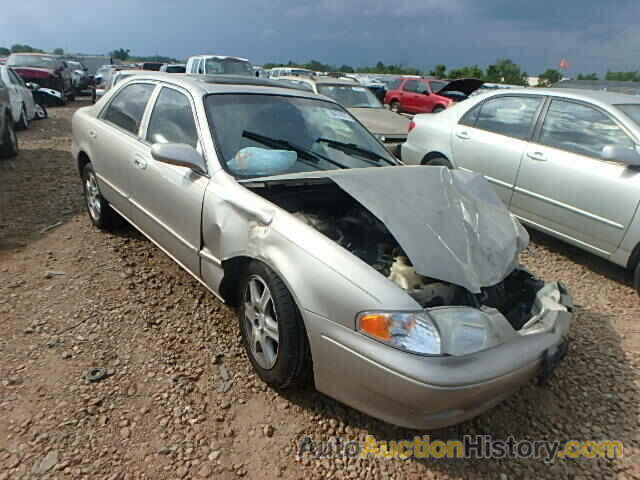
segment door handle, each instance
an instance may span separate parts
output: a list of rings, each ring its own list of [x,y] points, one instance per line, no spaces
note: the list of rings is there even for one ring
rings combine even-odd
[[[89,131],[89,135],[92,139],[96,139],[97,137],[97,135],[95,131]]]
[[[456,136],[461,139],[466,140],[470,139],[470,138],[469,134],[465,131],[461,131],[461,132],[456,133]]]
[[[135,155],[133,161],[134,165],[138,168],[142,169],[142,170],[146,169],[147,165],[147,162],[145,158],[140,155]]]
[[[547,160],[542,152],[528,152],[527,155],[530,159],[537,161],[541,161],[543,162]]]

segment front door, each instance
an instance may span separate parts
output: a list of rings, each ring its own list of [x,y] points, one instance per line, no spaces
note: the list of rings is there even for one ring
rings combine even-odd
[[[605,256],[616,250],[622,239],[626,228],[633,216],[640,197],[640,172],[621,163],[603,160],[601,156],[605,145],[614,145],[635,148],[635,143],[618,123],[606,113],[589,105],[555,98],[550,104],[536,142],[531,144],[523,160],[511,206],[514,213],[530,223],[579,245]]]
[[[529,140],[537,113],[543,98],[534,96],[498,96],[490,99],[476,106],[464,115],[454,130],[452,136],[452,159],[456,167],[480,173],[491,183],[504,203],[509,206],[522,158],[529,145]]]
[[[133,221],[147,234],[193,274],[200,277],[199,255],[201,244],[201,217],[204,194],[210,179],[187,168],[159,162],[151,157],[151,146],[156,143],[175,143],[188,144],[200,150],[199,137],[193,101],[187,92],[175,87],[163,86],[158,94],[148,120],[145,136],[145,142],[131,154],[135,167],[133,172],[131,197]]]

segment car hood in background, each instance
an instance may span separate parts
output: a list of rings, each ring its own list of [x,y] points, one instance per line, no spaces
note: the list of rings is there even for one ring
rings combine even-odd
[[[435,93],[438,94],[442,94],[450,92],[460,92],[468,96],[475,91],[481,87],[484,83],[483,81],[478,79],[472,78],[465,79],[460,79],[454,80],[449,83]]]
[[[482,288],[500,283],[518,265],[518,254],[528,245],[528,234],[509,212],[488,182],[480,175],[442,167],[405,166],[401,167],[380,167],[314,172],[266,177],[241,182],[296,183],[311,179],[329,179],[354,198],[385,224],[409,258],[415,269],[421,275],[461,286],[474,293],[479,293]]]
[[[395,136],[402,135],[407,136],[410,119],[402,115],[397,114],[384,108],[347,108],[368,130],[375,134],[382,135],[391,135]]]

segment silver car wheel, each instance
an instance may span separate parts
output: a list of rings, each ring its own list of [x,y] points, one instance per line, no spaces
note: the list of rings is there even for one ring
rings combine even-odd
[[[98,221],[100,217],[101,211],[101,202],[100,193],[95,175],[92,171],[88,176],[85,183],[86,197],[87,204],[89,212],[94,221]]]
[[[277,314],[271,293],[265,281],[258,275],[253,274],[249,279],[243,296],[244,306],[244,325],[246,336],[249,341],[251,354],[260,367],[268,370],[274,367],[278,357],[279,347],[279,332]]]
[[[17,145],[17,137],[14,128],[7,126],[10,145]]]

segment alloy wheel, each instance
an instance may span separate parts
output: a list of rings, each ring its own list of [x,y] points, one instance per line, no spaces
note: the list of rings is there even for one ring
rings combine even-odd
[[[263,368],[268,370],[273,368],[277,361],[280,341],[277,314],[271,293],[264,279],[254,274],[249,277],[243,297],[244,305],[244,325],[246,337],[249,341],[251,354],[257,363]]]
[[[89,212],[94,221],[98,221],[100,217],[101,211],[101,202],[100,193],[95,175],[92,171],[87,177],[85,183],[86,199]]]

